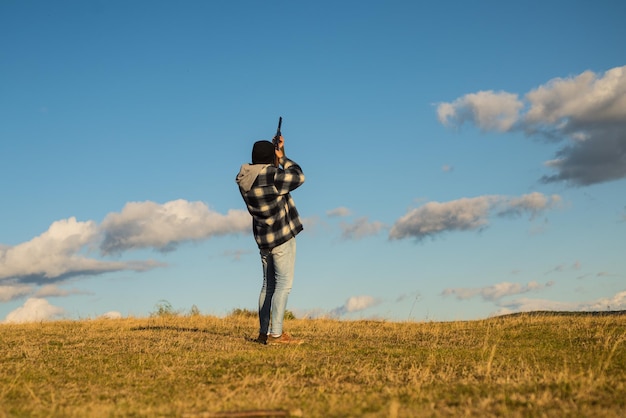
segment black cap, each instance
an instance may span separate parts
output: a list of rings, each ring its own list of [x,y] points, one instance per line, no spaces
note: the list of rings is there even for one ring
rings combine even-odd
[[[275,150],[274,145],[269,141],[264,140],[255,142],[252,152],[252,164],[270,164],[274,163],[275,159]]]

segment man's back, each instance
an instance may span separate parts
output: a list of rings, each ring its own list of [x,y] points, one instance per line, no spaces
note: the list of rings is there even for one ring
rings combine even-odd
[[[272,248],[285,242],[299,233],[303,228],[298,212],[290,193],[305,182],[305,177],[299,165],[284,156],[280,161],[283,166],[283,170],[270,164],[246,164],[242,165],[236,180],[239,186],[240,192],[253,219],[253,232],[259,248]]]

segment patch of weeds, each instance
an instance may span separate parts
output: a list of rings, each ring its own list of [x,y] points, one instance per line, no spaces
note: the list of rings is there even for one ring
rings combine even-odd
[[[172,307],[171,303],[166,300],[161,300],[155,305],[156,311],[150,313],[150,317],[170,317],[177,316],[181,313]]]

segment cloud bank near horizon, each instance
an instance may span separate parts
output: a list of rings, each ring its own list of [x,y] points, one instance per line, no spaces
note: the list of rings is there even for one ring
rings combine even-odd
[[[598,299],[590,301],[576,302],[565,302],[542,299],[523,298],[519,298],[509,301],[502,301],[497,304],[500,308],[494,315],[500,315],[521,312],[546,311],[592,312],[615,311],[621,311],[626,310],[626,290],[617,293],[611,297]]]
[[[468,288],[446,289],[440,294],[444,296],[455,295],[459,300],[464,300],[479,296],[485,300],[495,302],[498,309],[493,316],[522,312],[542,311],[597,312],[626,310],[626,290],[617,293],[611,297],[579,302],[564,302],[545,299],[523,297],[507,301],[501,300],[506,297],[541,290],[553,286],[553,281],[542,285],[536,282],[525,284],[503,282],[498,284],[481,288]],[[17,308],[8,314],[2,323],[17,323],[36,322],[63,318],[66,312],[63,308],[51,304],[45,299],[38,297],[27,298],[23,306]],[[334,309],[328,314],[318,313],[313,315],[309,314],[310,318],[331,316],[329,317],[340,318],[351,313],[364,311],[381,303],[380,299],[367,295],[349,297],[343,305]],[[121,318],[122,314],[116,311],[111,311],[100,316],[100,318],[117,319]],[[415,297],[419,300],[419,293]]]
[[[471,123],[486,132],[524,132],[527,136],[565,143],[552,160],[545,161],[544,165],[557,173],[543,176],[539,180],[545,183],[564,182],[576,186],[584,186],[626,178],[626,66],[611,68],[603,74],[586,71],[578,75],[565,78],[555,78],[525,94],[521,100],[517,94],[501,91],[495,92],[491,90],[467,94],[451,102],[440,103],[437,108],[438,119],[443,125],[459,127],[466,123]]]
[[[479,297],[486,302],[493,302],[497,308],[494,316],[521,312],[544,311],[597,312],[626,310],[626,290],[620,291],[611,297],[579,302],[565,302],[546,299],[515,296],[531,293],[538,293],[555,285],[555,281],[549,281],[545,283],[540,283],[536,281],[531,281],[525,284],[509,282],[502,282],[487,286],[470,288],[446,288],[441,293],[442,297],[454,296],[461,301]]]
[[[0,245],[0,303],[25,297],[40,298],[50,296],[63,296],[82,293],[78,290],[62,290],[55,285],[68,280],[122,271],[144,272],[167,265],[153,259],[124,261],[107,259],[132,250],[151,249],[161,252],[171,251],[184,242],[199,241],[229,234],[249,233],[251,218],[244,210],[230,210],[225,214],[217,213],[201,202],[191,202],[180,199],[160,204],[151,201],[127,203],[120,212],[109,213],[100,224],[93,221],[78,222],[74,217],[53,222],[48,230],[27,242],[13,246]],[[476,230],[487,227],[490,217],[518,217],[527,214],[531,219],[560,203],[559,195],[547,196],[540,193],[531,193],[520,197],[488,196],[461,199],[443,203],[431,202],[409,212],[394,224],[389,234],[391,239],[432,237],[450,231]],[[354,240],[377,234],[388,226],[362,217],[351,223],[341,221],[341,238]],[[378,302],[361,298],[351,298],[345,306],[333,310],[335,316],[364,309]],[[348,208],[342,207],[328,212],[329,216],[346,217],[352,213]]]
[[[4,323],[17,323],[36,322],[60,318],[65,314],[65,310],[63,308],[52,305],[47,300],[40,298],[28,298],[24,304],[24,305],[10,312],[5,319]]]

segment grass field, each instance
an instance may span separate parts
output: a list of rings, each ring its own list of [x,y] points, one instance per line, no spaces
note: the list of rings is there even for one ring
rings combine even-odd
[[[306,417],[552,416],[622,417],[626,410],[626,315],[577,315],[525,314],[479,321],[438,323],[312,320],[288,320],[285,325],[288,332],[307,341],[301,346],[266,346],[246,341],[245,337],[256,336],[256,319],[240,315],[219,318],[196,315],[160,315],[147,318],[69,321],[0,325],[0,417],[127,417],[138,416],[237,417],[301,416]]]

